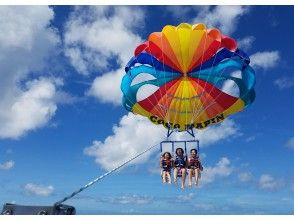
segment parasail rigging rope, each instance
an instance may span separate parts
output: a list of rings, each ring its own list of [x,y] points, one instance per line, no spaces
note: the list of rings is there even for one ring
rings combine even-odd
[[[131,158],[120,165],[107,172],[100,176],[96,178],[92,181],[88,183],[82,187],[80,189],[65,197],[61,200],[55,203],[54,205],[57,206],[72,198],[78,194],[102,179],[111,174],[120,168],[124,166],[142,155],[156,147],[157,147],[160,142],[150,147],[142,152]]]

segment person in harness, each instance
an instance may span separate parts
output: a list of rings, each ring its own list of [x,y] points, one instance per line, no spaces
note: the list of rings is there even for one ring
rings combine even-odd
[[[171,170],[173,166],[173,162],[171,154],[169,152],[165,152],[161,157],[160,162],[160,166],[162,170],[161,171],[162,182],[165,184],[166,183],[171,184]]]
[[[190,155],[188,159],[188,176],[189,182],[188,184],[190,188],[192,185],[192,178],[195,177],[195,184],[197,187],[200,178],[201,176],[201,171],[203,171],[203,168],[196,149],[191,149],[190,151]]]
[[[185,155],[184,157],[184,150],[181,148],[177,148],[176,151],[176,157],[174,163],[174,183],[177,184],[177,177],[181,177],[182,180],[181,184],[181,188],[184,189],[185,182],[186,176],[186,165],[187,159]]]

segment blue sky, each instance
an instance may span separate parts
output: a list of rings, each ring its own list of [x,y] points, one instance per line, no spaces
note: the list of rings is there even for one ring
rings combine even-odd
[[[75,206],[79,214],[294,214],[294,198],[294,152],[293,107],[294,81],[292,57],[293,22],[293,6],[197,6],[160,6],[96,7],[44,6],[36,7],[28,6],[10,7],[0,6],[0,29],[0,77],[0,203],[13,202],[21,204],[52,204],[93,179],[164,138],[165,130],[152,124],[147,119],[128,113],[121,105],[120,82],[125,64],[132,55],[134,48],[152,32],[159,31],[167,24],[177,25],[182,22],[195,23],[204,23],[209,27],[218,27],[224,33],[237,39],[239,46],[251,56],[251,63],[256,73],[256,101],[243,112],[232,116],[219,125],[213,126],[196,134],[200,140],[201,158],[205,167],[199,188],[182,190],[172,185],[162,186],[158,167],[159,147],[123,169],[118,171],[66,203]]]

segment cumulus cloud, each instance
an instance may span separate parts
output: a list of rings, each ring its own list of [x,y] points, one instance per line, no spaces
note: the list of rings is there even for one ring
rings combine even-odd
[[[181,195],[177,196],[177,197],[174,201],[174,202],[185,203],[189,202],[195,199],[195,194],[193,193],[189,193],[185,195]]]
[[[44,126],[51,118],[55,113],[57,109],[56,101],[57,89],[58,86],[61,85],[59,80],[55,79],[41,78],[26,82],[25,89],[19,89],[7,100],[3,99],[0,105],[1,110],[0,117],[1,124],[0,131],[0,138],[17,138],[23,135],[28,131]]]
[[[145,150],[147,148],[157,143],[163,139],[165,133],[165,129],[160,126],[156,126],[147,119],[141,116],[130,113],[122,117],[118,125],[113,126],[113,135],[108,136],[103,142],[99,141],[93,141],[92,145],[86,148],[85,148],[84,152],[86,155],[95,157],[97,163],[106,169],[109,170],[121,164],[130,158]],[[140,157],[140,160],[136,160],[132,163],[141,163],[146,162],[151,154],[151,151]]]
[[[276,66],[280,60],[280,55],[278,51],[266,51],[262,52],[258,52],[250,56],[250,58],[251,64],[253,68],[259,68],[265,70]]]
[[[239,97],[240,95],[240,90],[237,84],[232,80],[226,80],[223,85],[221,89],[224,92],[230,95],[235,97]],[[233,78],[234,77],[242,79],[242,76],[240,71],[235,71],[230,74]]]
[[[166,7],[168,16],[172,15],[174,18],[182,20],[184,18],[190,22],[195,23],[203,23],[210,27],[215,27],[220,29],[223,33],[227,34],[231,34],[237,29],[239,20],[241,17],[249,12],[249,6],[228,6],[220,5],[218,6],[172,6]],[[196,14],[196,18],[192,16]],[[191,16],[193,17],[192,20]]]
[[[197,137],[200,141],[202,147],[205,146],[207,146],[222,140],[229,140],[229,139],[240,135],[238,126],[236,124],[233,120],[227,119],[225,121],[220,124],[216,126],[211,126],[206,128],[206,129],[198,131],[197,136]]]
[[[0,41],[3,47],[14,49],[17,48],[22,48],[26,50],[33,49],[36,40],[40,41],[48,40],[48,44],[54,43],[58,40],[54,30],[48,27],[50,21],[54,16],[53,10],[46,6],[28,6],[30,7],[22,6],[4,6],[0,8],[1,12],[0,14],[1,18],[1,26],[2,30],[0,34]],[[44,39],[36,39],[38,38],[46,38]],[[16,13],[19,16],[15,16]]]
[[[53,54],[56,54],[56,49],[60,41],[56,30],[50,26],[50,22],[54,17],[54,13],[52,9],[46,6],[2,6],[0,9],[0,27],[1,31],[0,36],[0,77],[1,75],[0,88],[1,97],[0,104],[0,138],[17,138],[29,131],[45,125],[54,114],[56,110],[56,105],[53,99],[55,95],[57,84],[54,80],[46,80],[40,78],[36,80],[28,79],[30,73],[34,72],[34,74],[41,72],[45,67],[47,62]]]
[[[214,167],[204,167],[204,168],[201,179],[201,183],[206,184],[208,184],[212,182],[218,177],[225,177],[229,176],[232,172],[233,170],[230,160],[226,157],[222,157]]]
[[[124,71],[124,67],[133,53],[135,46],[143,41],[135,31],[143,24],[144,14],[141,8],[116,6],[97,6],[95,7],[77,7],[71,15],[69,21],[67,22],[64,40],[65,44],[65,55],[69,58],[71,63],[80,74],[88,75],[93,72],[102,74],[97,76],[87,94],[95,97],[102,102],[109,102],[115,104],[121,104],[121,98],[120,84]],[[114,65],[118,67],[109,71],[109,67],[113,68]],[[129,21],[131,17],[132,22]]]
[[[199,11],[201,6],[196,6],[190,7],[192,6],[176,5],[173,5],[169,6],[164,6],[164,12],[165,12],[167,16],[171,16],[177,19],[183,19],[184,17],[186,20],[189,14],[190,13],[194,13]]]
[[[254,41],[255,41],[255,37],[253,36],[247,36],[237,41],[238,43],[238,48],[239,48],[246,51],[247,50],[251,48]]]
[[[106,202],[118,204],[127,205],[125,204],[142,205],[150,204],[154,201],[153,200],[151,197],[138,195],[134,194],[135,195],[125,195],[116,197],[104,198],[103,197],[102,202]]]
[[[203,23],[207,25],[209,27],[215,27],[219,28],[222,32],[229,35],[230,34],[234,32],[237,28],[238,22],[241,17],[249,12],[249,7],[247,6],[237,6],[239,5],[231,6],[220,5],[218,6],[202,6],[200,10],[197,7],[198,11],[197,17],[193,19],[194,24],[195,23]]]
[[[46,6],[2,6],[0,9],[0,19],[1,21],[0,26],[1,30],[0,37],[0,65],[1,73],[0,71],[1,78],[0,87],[1,93],[3,93],[3,89],[6,90],[20,80],[25,78],[31,71],[38,71],[43,68],[46,60],[49,59],[49,55],[55,54],[56,46],[61,42],[56,31],[54,28],[50,27],[50,21],[54,18],[54,14],[53,10]]]
[[[120,89],[120,85],[124,72],[123,68],[120,68],[120,69],[103,74],[102,76],[96,77],[87,93],[87,95],[93,96],[97,98],[103,103],[111,103],[115,105],[121,105],[122,95],[122,93]]]
[[[279,78],[274,81],[274,85],[278,86],[281,90],[290,88],[294,86],[294,77],[281,77],[283,78]]]
[[[118,125],[113,126],[113,134],[109,136],[103,141],[96,140],[89,146],[84,149],[84,154],[95,157],[96,163],[109,170],[121,164],[127,160],[157,143],[165,139],[166,133],[166,129],[162,126],[157,126],[150,122],[147,118],[130,113],[122,117]],[[227,119],[222,123],[218,125],[209,127],[204,130],[200,130],[197,134],[197,137],[200,141],[202,147],[210,145],[221,140],[223,140],[238,134],[238,129],[235,123],[231,120]],[[158,147],[145,154],[131,163],[132,164],[138,164],[146,162],[154,151],[158,150],[159,146]],[[179,133],[175,133],[172,139],[184,140],[190,137],[184,132]]]
[[[251,172],[243,172],[239,174],[238,177],[241,182],[248,182],[252,180],[253,180],[253,176]]]
[[[78,7],[71,13],[70,18],[66,25],[66,30],[64,39],[65,43],[65,51],[73,66],[82,74],[88,74],[95,68],[106,68],[114,61],[110,59],[115,59],[119,64],[126,63],[131,55],[135,45],[141,41],[140,37],[133,32],[142,25],[144,12],[141,9],[133,7],[122,7],[118,6],[114,7],[110,6],[96,6],[94,7]],[[79,63],[74,62],[71,55],[70,49],[75,49],[75,54],[78,50],[78,60],[83,60],[82,69]],[[130,17],[132,18],[132,22],[130,22]],[[85,71],[82,70],[85,66]]]
[[[268,174],[264,174],[260,176],[259,182],[259,186],[261,189],[273,191],[274,190],[276,190],[280,188],[284,185],[283,180],[274,178],[274,177]]]
[[[16,163],[12,160],[8,160],[10,161],[5,161],[7,162],[0,163],[0,170],[9,170],[13,168],[15,164]]]
[[[54,187],[51,185],[47,186],[41,185],[31,183],[27,183],[24,188],[25,192],[31,195],[41,196],[46,197],[52,195],[54,191]]]
[[[292,137],[287,141],[286,146],[291,149],[294,150],[294,137]]]

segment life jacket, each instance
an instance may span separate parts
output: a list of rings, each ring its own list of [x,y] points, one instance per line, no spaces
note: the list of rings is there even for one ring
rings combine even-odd
[[[186,165],[186,159],[183,155],[182,157],[176,156],[174,164],[175,164],[175,167],[180,168],[184,168]]]
[[[163,171],[170,171],[172,166],[171,164],[171,160],[169,159],[162,159],[162,162],[161,163]]]
[[[195,157],[190,157],[188,160],[188,168],[191,169],[200,169],[201,167],[201,163],[198,157],[194,158]]]

